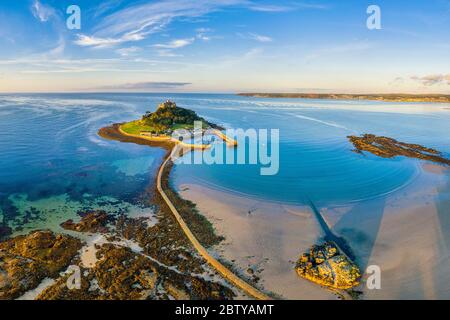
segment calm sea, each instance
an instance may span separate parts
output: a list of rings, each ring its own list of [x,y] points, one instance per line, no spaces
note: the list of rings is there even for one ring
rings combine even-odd
[[[367,133],[390,136],[402,141],[422,144],[439,150],[450,158],[450,106],[434,104],[406,104],[381,102],[247,98],[231,95],[187,94],[109,94],[40,94],[0,95],[0,221],[11,226],[19,233],[36,228],[57,226],[61,221],[75,216],[79,210],[98,209],[136,214],[149,209],[139,200],[146,186],[152,181],[163,153],[161,149],[103,140],[96,134],[99,128],[108,124],[137,118],[148,110],[152,111],[162,100],[173,99],[179,106],[192,109],[209,120],[230,128],[280,129],[280,170],[275,176],[260,176],[260,165],[177,165],[173,173],[173,183],[195,182],[268,200],[299,204],[312,200],[318,207],[383,197],[397,190],[414,184],[422,173],[422,161],[403,158],[383,159],[370,155],[359,155],[353,152],[346,136]]]

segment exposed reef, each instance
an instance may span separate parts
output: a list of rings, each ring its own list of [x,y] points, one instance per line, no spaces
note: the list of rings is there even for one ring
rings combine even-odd
[[[447,165],[450,165],[450,160],[442,156],[442,153],[434,149],[425,147],[417,144],[411,144],[398,141],[392,138],[370,134],[365,134],[360,137],[356,136],[348,136],[349,141],[355,146],[354,152],[362,154],[363,150],[384,158],[392,158],[398,156],[405,156],[411,158],[415,158],[430,161]]]
[[[71,219],[64,222],[61,225],[64,229],[69,230],[81,232],[101,233],[105,233],[109,231],[107,225],[112,219],[106,212],[102,211],[89,211],[91,212],[82,213],[80,222],[76,223]]]
[[[296,271],[299,276],[318,284],[335,289],[350,289],[358,285],[361,274],[360,270],[352,261],[339,251],[336,245],[331,242],[326,242],[321,245],[315,245],[311,247],[309,253],[304,253],[299,259],[296,265]]]
[[[82,245],[81,241],[73,237],[66,235],[56,235],[50,231],[35,231],[26,236],[18,236],[0,243],[0,299],[14,299],[19,297],[27,291],[36,288],[44,278],[49,278],[58,277],[60,272],[73,262],[72,261],[77,254]]]
[[[163,266],[146,256],[135,252],[128,248],[110,244],[103,244],[97,252],[98,260],[94,268],[84,269],[80,289],[69,289],[66,285],[67,277],[63,277],[53,285],[42,292],[38,298],[41,300],[70,299],[93,300],[135,300],[150,299],[154,300],[165,299],[225,299],[233,297],[233,292],[223,285],[208,281],[200,277],[188,274],[180,273],[175,269]]]
[[[79,223],[66,223],[71,231],[83,233],[95,231],[104,239],[98,243],[86,244],[74,236],[55,234],[50,231],[35,231],[26,236],[18,236],[0,243],[0,299],[15,299],[36,288],[47,278],[55,281],[36,294],[38,300],[61,300],[70,299],[95,300],[177,299],[232,299],[235,294],[225,283],[219,282],[220,278],[206,265],[204,260],[193,252],[183,234],[177,227],[176,223],[160,211],[158,223],[150,227],[146,224],[146,218],[130,218],[123,215],[112,217],[100,211],[87,213]],[[67,281],[70,274],[63,273],[70,266],[79,266],[81,273],[81,285],[79,289],[69,289]],[[86,267],[82,262],[82,253],[87,244],[94,251],[96,260],[92,266]],[[108,233],[103,233],[105,225],[105,221],[109,222]]]

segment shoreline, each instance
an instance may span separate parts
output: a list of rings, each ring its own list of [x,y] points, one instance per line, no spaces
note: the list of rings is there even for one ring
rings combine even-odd
[[[210,188],[199,184],[184,183],[177,186],[182,197],[196,203],[200,212],[210,220],[219,234],[224,235],[225,240],[212,248],[220,257],[233,262],[242,273],[247,276],[252,276],[267,290],[275,293],[285,299],[337,299],[338,295],[328,289],[301,278],[295,272],[295,262],[302,252],[306,251],[324,235],[312,212],[308,206],[291,205],[264,201]]]
[[[268,98],[310,99],[339,100],[354,100],[377,101],[385,102],[426,103],[450,103],[450,95],[438,94],[337,94],[329,93],[331,94],[303,93],[239,93],[236,95],[245,97]]]
[[[386,299],[449,298],[450,292],[442,279],[450,279],[450,271],[444,267],[450,260],[450,241],[442,231],[450,226],[446,213],[450,205],[450,173],[447,167],[423,162],[420,174],[417,181],[382,198],[376,198],[360,203],[350,203],[346,206],[330,206],[319,209],[332,230],[339,236],[345,237],[349,242],[355,254],[357,263],[364,274],[369,265],[377,265],[381,267],[382,285],[381,290],[369,290],[363,281],[360,287],[354,288],[363,292],[362,299]],[[220,234],[225,235],[226,241],[214,248],[219,254],[229,260],[235,260],[239,267],[244,270],[250,265],[255,265],[261,262],[264,270],[259,274],[265,288],[290,299],[315,299],[316,295],[323,295],[325,290],[314,284],[312,289],[301,279],[296,277],[286,261],[296,259],[300,253],[322,236],[309,210],[289,205],[277,204],[227,192],[184,180],[175,186],[183,197],[197,203],[199,209],[215,226]],[[262,262],[266,257],[270,260]],[[366,273],[362,279],[367,279]]]
[[[173,215],[177,221],[179,226],[191,243],[195,249],[206,261],[211,266],[236,288],[243,291],[257,299],[264,300],[272,299],[271,298],[251,285],[233,272],[211,255],[206,248],[219,243],[222,241],[222,237],[217,237],[211,223],[202,215],[196,212],[195,206],[192,202],[182,199],[175,190],[172,190],[169,184],[169,176],[174,163],[169,159],[173,153],[177,150],[177,143],[171,139],[155,140],[124,133],[119,124],[115,124],[111,126],[99,129],[99,135],[104,138],[112,140],[118,140],[122,142],[134,142],[155,147],[161,147],[165,149],[166,153],[159,168],[156,182],[153,187],[159,192],[154,192],[154,201],[164,213]],[[179,213],[172,201],[176,203],[189,204],[192,212],[183,212],[183,210]],[[195,222],[201,222],[191,231],[193,219],[184,220],[182,215],[186,216],[186,213],[193,214],[198,216]],[[206,232],[206,242],[205,240],[205,230]],[[165,193],[168,192],[169,196]],[[184,206],[180,206],[184,209]]]
[[[218,259],[231,262],[238,275],[245,278],[281,298],[294,299],[334,299],[343,298],[339,294],[301,278],[295,273],[294,265],[297,257],[325,236],[310,207],[264,200],[196,184],[189,181],[173,186],[176,190],[171,190],[169,183],[170,167],[165,174],[164,187],[179,204],[175,207],[183,207],[187,203],[198,208],[194,215],[203,217],[205,225],[201,228],[192,231],[198,238],[205,232],[226,237],[224,241],[210,242],[209,251]],[[337,236],[344,237],[349,241],[363,272],[369,263],[389,266],[394,256],[402,256],[394,246],[389,254],[383,255],[384,239],[391,238],[391,243],[408,241],[410,250],[415,251],[410,246],[421,247],[423,260],[428,260],[437,253],[426,252],[426,246],[420,246],[414,238],[410,239],[408,232],[397,229],[403,224],[399,216],[412,221],[420,221],[424,227],[428,221],[422,221],[424,217],[437,215],[434,204],[426,205],[419,201],[411,201],[417,197],[429,197],[436,185],[436,179],[442,180],[446,168],[430,163],[423,163],[421,172],[416,183],[408,185],[385,196],[345,205],[331,206],[318,209],[326,222]],[[402,264],[396,264],[394,273],[387,272],[390,285],[387,292],[368,292],[362,285],[354,289],[364,292],[363,298],[373,299],[403,297],[400,293],[414,291],[404,278],[397,280],[394,274],[408,268]],[[159,146],[161,143],[135,137],[121,137],[139,140],[144,144]],[[437,231],[436,226],[428,225],[424,237],[432,239],[430,235]],[[168,150],[163,161],[168,160],[170,150],[178,144],[161,144]],[[157,192],[154,197],[161,207],[167,209]],[[403,193],[405,199],[398,208],[397,200]],[[367,238],[370,243],[360,243],[360,238]],[[385,221],[390,221],[388,231],[385,231]],[[190,222],[189,216],[184,216],[185,221]],[[374,231],[373,225],[378,226],[378,230]],[[405,297],[416,297],[408,293]],[[428,246],[432,246],[433,242],[429,240]],[[415,217],[419,213],[423,217]],[[354,231],[348,233],[349,228]]]

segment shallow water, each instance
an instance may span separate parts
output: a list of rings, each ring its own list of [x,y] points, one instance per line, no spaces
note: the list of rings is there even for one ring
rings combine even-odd
[[[71,216],[79,210],[120,207],[125,211],[136,210],[143,206],[137,199],[154,175],[163,153],[161,149],[103,140],[97,134],[98,129],[107,124],[135,119],[148,110],[154,110],[157,104],[169,98],[174,99],[178,105],[195,110],[202,116],[226,127],[280,129],[280,171],[275,176],[260,176],[260,165],[177,165],[173,173],[174,183],[194,181],[269,200],[303,204],[310,200],[320,206],[366,200],[385,195],[414,182],[420,171],[420,161],[402,158],[382,159],[370,155],[362,156],[351,151],[352,147],[345,136],[352,134],[373,133],[437,148],[450,157],[449,105],[425,104],[406,104],[378,102],[248,98],[230,95],[170,94],[20,94],[22,95],[0,95],[0,217],[6,223],[20,229],[20,224],[26,224],[27,228],[42,227],[52,214],[59,216],[58,221]],[[29,213],[26,220],[17,218],[24,215],[23,211],[37,201],[45,201],[47,207],[54,205],[54,213]],[[68,202],[66,210],[61,209],[61,198]]]

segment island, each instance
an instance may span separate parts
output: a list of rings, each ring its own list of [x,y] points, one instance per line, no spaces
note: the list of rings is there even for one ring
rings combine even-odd
[[[269,295],[255,285],[251,283],[251,279],[243,279],[242,275],[238,275],[229,265],[229,263],[220,261],[208,252],[207,248],[219,243],[224,239],[217,235],[211,223],[197,211],[195,204],[180,197],[176,190],[172,188],[169,182],[170,173],[173,166],[172,156],[180,147],[187,152],[195,148],[207,149],[210,144],[190,144],[172,136],[176,130],[184,130],[193,135],[197,134],[193,131],[196,120],[228,144],[235,147],[237,142],[220,131],[221,127],[215,124],[211,123],[200,117],[193,111],[178,107],[174,102],[168,100],[158,106],[155,112],[147,112],[141,119],[121,124],[116,124],[100,129],[99,134],[102,138],[153,146],[163,147],[167,152],[158,171],[153,201],[159,208],[162,214],[178,224],[178,233],[191,244],[189,246],[193,251],[190,256],[201,256],[204,262],[212,268],[232,285],[253,298],[264,300],[272,299]],[[83,228],[83,225],[74,225],[71,220],[66,225],[76,229]]]
[[[160,104],[154,112],[147,111],[142,117],[141,119],[125,123],[121,125],[121,129],[128,134],[139,134],[158,137],[159,136],[167,136],[171,134],[176,130],[181,129],[192,130],[194,127],[194,122],[198,121],[206,128],[213,128],[223,130],[223,128],[207,121],[203,118],[197,115],[194,111],[177,106],[175,102],[168,100]]]
[[[166,100],[154,113],[148,112],[140,120],[105,127],[99,130],[99,135],[106,139],[163,148],[166,152],[161,164],[156,181],[151,182],[143,193],[143,203],[149,205],[149,213],[141,217],[131,217],[119,212],[114,214],[98,210],[78,212],[79,218],[63,221],[53,230],[35,230],[25,235],[11,235],[12,229],[1,226],[0,232],[0,299],[74,300],[122,300],[129,299],[164,300],[233,299],[241,289],[250,296],[261,299],[270,298],[251,283],[251,278],[241,279],[229,267],[209,254],[207,248],[219,243],[224,238],[217,235],[212,225],[203,215],[199,214],[194,203],[183,199],[169,185],[169,176],[173,164],[170,155],[174,149],[179,148],[181,142],[171,138],[170,131],[179,129],[192,130],[195,121],[201,121],[205,128],[219,131],[220,127],[205,120],[192,111],[177,107],[175,103]],[[78,268],[82,276],[78,287],[70,288],[67,284]]]
[[[202,135],[206,130],[223,140],[229,145],[237,145],[236,140],[230,138],[221,132],[224,128],[208,121],[201,117],[191,110],[179,107],[173,102],[168,100],[157,107],[156,112],[146,112],[140,119],[117,125],[117,129],[121,135],[156,142],[170,142],[181,145],[182,147],[194,149],[205,149],[210,148],[210,144],[206,143],[187,143],[183,141],[185,137],[192,139]]]
[[[355,94],[317,93],[239,93],[238,95],[247,97],[270,98],[290,98],[313,99],[321,99],[344,100],[368,100],[394,102],[416,102],[439,103],[450,103],[450,95],[434,94]]]
[[[347,137],[355,148],[353,151],[359,154],[363,154],[363,150],[383,158],[392,158],[398,156],[402,156],[430,161],[433,162],[446,165],[450,165],[450,160],[444,157],[440,151],[417,144],[401,142],[389,137],[379,136],[372,134],[365,134],[361,136],[349,136]]]

